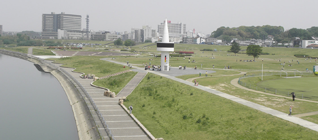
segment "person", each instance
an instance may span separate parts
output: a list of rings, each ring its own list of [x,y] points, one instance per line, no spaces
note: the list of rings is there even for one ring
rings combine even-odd
[[[188,63],[190,63],[190,59],[189,58]]]
[[[290,112],[289,115],[290,116],[292,112],[292,106],[290,106],[289,111]]]
[[[207,70],[205,74],[206,76],[207,78]]]
[[[199,76],[201,76],[201,72],[200,71]]]
[[[295,93],[293,92],[291,93],[293,100],[294,102],[295,100]]]
[[[195,87],[196,86],[196,82],[197,83],[195,78],[194,83]]]
[[[199,82],[197,82],[196,86],[200,85],[199,84]]]
[[[132,114],[132,111],[133,109],[132,105],[129,106],[130,114]]]

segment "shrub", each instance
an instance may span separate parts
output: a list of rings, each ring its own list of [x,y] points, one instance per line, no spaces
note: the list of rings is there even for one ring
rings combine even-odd
[[[201,119],[200,118],[195,122],[197,123],[201,123]]]

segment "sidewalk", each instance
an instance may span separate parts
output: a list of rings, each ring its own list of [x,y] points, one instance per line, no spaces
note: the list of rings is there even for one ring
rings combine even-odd
[[[274,116],[285,120],[302,126],[318,132],[318,124],[313,123],[293,116],[288,116],[288,114],[269,108],[252,102],[233,96],[216,90],[211,89],[207,87],[199,85],[194,87],[208,92],[221,97],[228,99],[241,104],[252,108],[263,112]],[[149,73],[153,73],[170,79],[193,87],[193,83],[188,81],[187,81],[171,76],[157,72],[153,71],[149,71]],[[111,60],[112,59],[100,59],[107,61],[123,65],[126,65],[126,63],[119,62]],[[134,67],[135,68],[142,70],[144,70],[142,68]]]

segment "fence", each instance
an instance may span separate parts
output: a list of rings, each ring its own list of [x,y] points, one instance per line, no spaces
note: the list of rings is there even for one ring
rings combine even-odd
[[[64,70],[57,66],[45,60],[35,57],[31,55],[23,54],[24,53],[15,52],[4,50],[0,50],[1,51],[5,53],[10,54],[14,56],[17,56],[24,59],[30,58],[38,61],[43,65],[44,65],[60,72],[70,80],[74,85],[74,86],[79,88],[79,91],[81,96],[85,101],[86,97],[89,101],[89,102],[93,107],[96,112],[97,115],[103,126],[104,127],[107,134],[110,138],[111,140],[115,140],[115,139],[112,134],[111,131],[105,121],[99,110],[94,102],[90,96],[84,88],[74,77]],[[97,131],[99,131],[98,129],[97,127]],[[87,104],[86,100],[85,103]],[[90,111],[89,108],[88,111]]]
[[[242,81],[242,79],[256,77],[260,77],[260,80],[262,75],[260,74],[256,74],[258,75],[250,75],[242,77],[239,78],[238,82],[240,85],[245,87],[251,89],[268,93],[285,96],[287,97],[291,97],[291,92],[296,92],[296,98],[306,99],[309,100],[313,100],[318,101],[318,95],[310,95],[310,93],[309,92],[301,91],[288,91],[288,89],[284,90],[279,90],[274,88],[262,86],[254,83],[246,81],[248,80],[243,81],[245,80]],[[267,73],[263,74],[264,77],[269,76],[278,76],[282,77],[289,78],[300,76],[310,76],[313,74],[310,72],[298,72],[300,71],[294,72],[287,72],[283,71],[281,72],[277,72]],[[290,77],[287,76],[289,75]]]

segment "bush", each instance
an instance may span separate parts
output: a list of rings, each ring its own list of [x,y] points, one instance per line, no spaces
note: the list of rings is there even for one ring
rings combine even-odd
[[[261,53],[261,55],[269,55],[271,54],[267,53],[263,52],[265,53]]]
[[[310,57],[309,55],[303,54],[294,54],[294,56],[299,58]]]
[[[202,51],[214,51],[211,49],[202,49],[204,50],[199,50]]]

